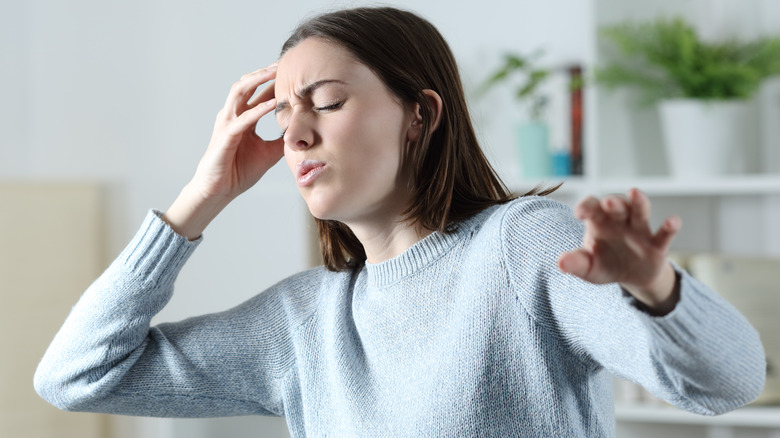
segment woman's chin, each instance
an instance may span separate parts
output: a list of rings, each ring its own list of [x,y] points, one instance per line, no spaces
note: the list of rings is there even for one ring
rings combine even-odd
[[[303,198],[308,208],[311,215],[316,218],[322,220],[335,220],[340,221],[344,218],[339,213],[339,208],[333,197],[323,196],[323,193],[310,192],[304,195]]]
[[[321,205],[307,201],[307,205],[310,213],[314,218],[321,220],[337,220],[334,216],[330,210]]]

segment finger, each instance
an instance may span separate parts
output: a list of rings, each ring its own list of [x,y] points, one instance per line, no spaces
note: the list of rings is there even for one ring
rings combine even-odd
[[[628,193],[628,195],[631,205],[630,222],[633,227],[638,229],[649,228],[649,222],[650,218],[651,206],[649,199],[645,194],[636,188],[632,188]]]
[[[592,196],[589,196],[578,203],[574,211],[576,217],[581,220],[589,220],[600,221],[604,218],[604,213],[598,199]]]
[[[265,102],[275,97],[274,88],[274,84],[269,84],[260,92],[254,95],[247,103],[247,108],[252,108],[263,102]]]
[[[587,280],[587,277],[590,272],[593,263],[591,254],[584,249],[579,249],[574,251],[568,252],[561,255],[558,260],[558,267],[564,272]]]
[[[628,201],[620,196],[612,195],[604,198],[601,202],[601,207],[607,217],[614,221],[621,222],[625,222],[628,217],[629,211]]]
[[[234,100],[233,113],[237,116],[241,115],[244,111],[257,105],[258,103],[266,101],[273,97],[272,90],[269,97],[268,93],[269,87],[266,87],[261,93],[263,96],[255,100],[254,104],[250,104],[249,102],[259,86],[275,78],[276,76],[276,68],[273,64],[272,66],[245,75],[239,83],[243,82],[242,86],[238,87],[237,99]]]
[[[260,85],[276,77],[276,67],[273,63],[271,66],[246,74],[232,86],[225,103],[226,113],[229,116],[235,117],[239,116],[248,109],[247,102],[255,92]]]
[[[676,216],[671,216],[664,221],[659,230],[653,238],[652,240],[655,247],[666,251],[670,246],[672,241],[682,227],[682,220]]]
[[[245,111],[232,122],[228,129],[233,134],[237,134],[245,132],[250,129],[254,129],[259,119],[274,109],[276,104],[276,99],[272,99]]]

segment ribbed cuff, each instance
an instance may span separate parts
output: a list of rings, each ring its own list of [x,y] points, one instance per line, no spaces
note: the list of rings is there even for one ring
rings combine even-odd
[[[192,241],[174,232],[168,224],[161,219],[162,213],[156,210],[150,210],[137,233],[118,258],[119,262],[124,264],[129,270],[145,280],[157,283],[166,283],[173,280],[202,240],[202,236]]]
[[[675,313],[677,309],[683,305],[683,295],[682,291],[684,288],[684,283],[691,277],[688,273],[673,262],[669,261],[671,263],[676,275],[680,282],[680,298],[673,309],[668,313],[664,315],[658,316],[652,314],[647,306],[637,299],[626,290],[621,287],[622,296],[625,302],[649,318],[663,318],[668,317]]]

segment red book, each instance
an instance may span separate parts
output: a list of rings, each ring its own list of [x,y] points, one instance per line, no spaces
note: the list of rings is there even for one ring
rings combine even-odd
[[[575,65],[568,68],[569,76],[570,94],[571,148],[571,175],[583,175],[583,86],[582,69],[580,65]]]

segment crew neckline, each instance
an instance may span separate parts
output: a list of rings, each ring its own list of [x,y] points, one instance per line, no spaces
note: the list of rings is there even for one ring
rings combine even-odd
[[[465,236],[469,234],[493,211],[501,205],[489,207],[469,218],[454,225],[454,231],[447,233],[435,231],[414,244],[402,253],[388,260],[375,264],[365,261],[365,267],[369,282],[376,286],[385,286],[409,276],[419,271],[432,262],[439,258]]]

